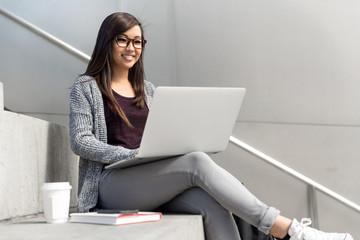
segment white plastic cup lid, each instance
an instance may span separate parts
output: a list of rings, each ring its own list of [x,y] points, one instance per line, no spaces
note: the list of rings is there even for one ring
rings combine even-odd
[[[42,185],[42,190],[63,190],[72,189],[72,187],[69,182],[52,182],[50,183],[44,183],[43,187]]]

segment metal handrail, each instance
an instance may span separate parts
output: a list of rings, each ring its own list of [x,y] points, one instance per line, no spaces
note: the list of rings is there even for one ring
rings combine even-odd
[[[230,138],[230,142],[235,145],[256,156],[268,163],[272,165],[286,173],[294,177],[312,187],[320,191],[334,199],[340,202],[348,207],[353,209],[360,213],[360,205],[357,204],[344,197],[324,186],[318,183],[298,172],[290,168],[276,160],[254,148],[247,144],[232,136]]]
[[[230,138],[230,142],[235,145],[252,154],[256,156],[286,173],[296,178],[310,186],[310,194],[314,196],[314,189],[316,189],[335,199],[345,205],[359,212],[360,212],[360,206],[344,197],[331,190],[307,177],[292,169],[254,148],[247,144],[232,136]],[[1,14],[16,22],[47,40],[56,45],[69,52],[87,63],[90,59],[90,56],[89,56],[77,49],[59,39],[34,25],[10,12],[10,11],[0,8],[0,14]],[[316,198],[311,197],[312,208],[316,208]],[[315,215],[317,215],[317,211],[318,210],[314,209]]]
[[[5,9],[4,8],[0,8],[0,14],[1,14],[15,22],[16,22],[34,33],[54,44],[59,47],[65,50],[87,63],[90,59],[90,56],[77,49],[61,40],[52,35],[36,26]]]

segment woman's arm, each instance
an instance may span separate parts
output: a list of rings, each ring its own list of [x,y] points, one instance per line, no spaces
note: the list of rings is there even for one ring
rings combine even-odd
[[[135,154],[136,149],[132,150],[117,146],[112,146],[101,141],[95,137],[94,130],[99,126],[94,126],[94,120],[96,108],[94,99],[92,94],[94,94],[94,89],[91,90],[90,83],[76,83],[73,87],[70,93],[70,132],[71,146],[74,153],[86,159],[100,162],[106,164],[110,164],[131,156]]]

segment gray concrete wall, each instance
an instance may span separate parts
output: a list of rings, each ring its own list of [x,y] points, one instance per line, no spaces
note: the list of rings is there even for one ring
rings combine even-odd
[[[72,185],[71,198],[71,206],[76,206],[77,196],[77,175],[78,158],[71,151],[69,143],[68,131],[66,127],[31,117],[6,111],[0,108],[0,220],[22,216],[36,214],[43,211],[41,188],[44,182],[68,182]],[[0,99],[3,99],[3,92],[0,90]]]

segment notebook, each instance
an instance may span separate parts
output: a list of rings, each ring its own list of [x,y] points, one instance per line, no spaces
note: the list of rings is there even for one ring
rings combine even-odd
[[[145,126],[138,154],[128,159],[125,159],[105,167],[106,169],[115,168],[124,168],[163,159],[168,157],[181,155],[196,151],[200,151],[208,153],[220,152],[226,150],[228,143],[239,113],[244,97],[246,90],[245,88],[226,88],[204,87],[157,87],[155,91],[150,111]]]
[[[141,212],[130,214],[122,214],[118,213],[110,214],[106,213],[103,214],[95,212],[90,212],[86,213],[74,213],[70,214],[71,218],[70,217],[70,222],[77,223],[92,223],[97,224],[118,225],[122,225],[138,223],[152,222],[161,220],[162,216],[161,212]]]

